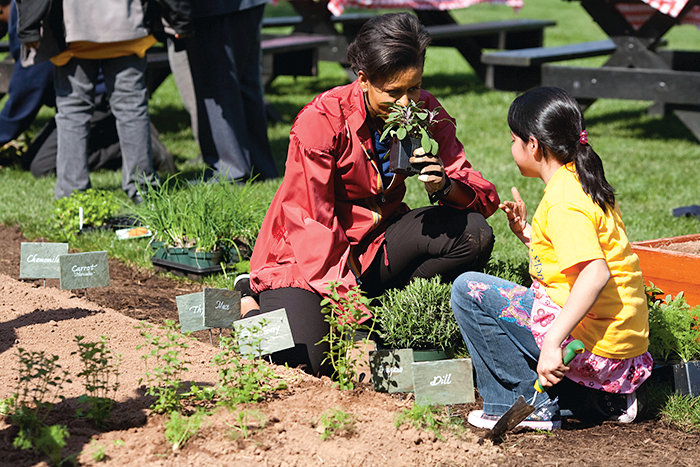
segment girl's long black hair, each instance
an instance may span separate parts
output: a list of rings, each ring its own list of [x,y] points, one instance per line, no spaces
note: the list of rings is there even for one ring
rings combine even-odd
[[[583,189],[604,212],[609,208],[613,209],[615,204],[615,196],[613,187],[606,180],[601,159],[587,142],[583,145],[580,136],[585,129],[583,114],[576,100],[564,90],[553,87],[539,87],[530,90],[519,96],[511,104],[508,115],[508,123],[511,131],[525,142],[534,137],[543,149],[544,157],[554,156],[562,165],[574,161],[577,175]]]

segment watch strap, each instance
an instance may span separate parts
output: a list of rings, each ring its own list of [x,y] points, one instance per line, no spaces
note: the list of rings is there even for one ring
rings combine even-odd
[[[452,184],[450,178],[446,176],[445,179],[445,183],[442,189],[429,194],[429,200],[431,204],[433,204],[442,199],[448,195],[452,188]]]

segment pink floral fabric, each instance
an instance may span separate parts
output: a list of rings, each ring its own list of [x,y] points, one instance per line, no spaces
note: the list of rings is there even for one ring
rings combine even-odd
[[[565,375],[573,381],[591,388],[613,393],[629,394],[635,391],[651,374],[653,363],[651,355],[647,352],[639,356],[628,359],[611,359],[595,355],[587,350],[574,358],[570,365],[570,371]],[[538,281],[534,281],[531,287],[534,292],[534,297],[530,328],[537,345],[541,348],[544,337],[561,310],[559,306],[551,300],[544,289]],[[570,335],[561,346],[563,347],[574,339]]]

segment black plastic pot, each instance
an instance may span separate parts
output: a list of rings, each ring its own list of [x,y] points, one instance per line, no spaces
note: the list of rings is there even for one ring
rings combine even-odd
[[[674,388],[677,394],[686,395],[693,397],[700,396],[700,361],[690,361],[673,365]]]
[[[420,173],[420,169],[412,165],[409,160],[413,153],[417,148],[422,147],[420,139],[411,137],[400,140],[394,137],[391,144],[389,153],[390,161],[390,171],[396,174],[400,174],[408,176],[416,175]]]

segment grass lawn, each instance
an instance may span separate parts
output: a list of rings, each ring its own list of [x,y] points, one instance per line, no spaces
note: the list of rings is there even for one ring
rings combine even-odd
[[[659,117],[646,115],[650,102],[603,100],[595,103],[586,113],[590,143],[603,159],[608,180],[615,187],[630,239],[641,240],[700,232],[700,222],[693,218],[674,218],[671,212],[674,207],[700,203],[697,168],[700,157],[700,145],[676,117]],[[510,198],[510,187],[517,186],[532,215],[544,189],[541,180],[522,178],[510,154],[510,137],[506,121],[507,108],[516,94],[488,90],[478,79],[469,65],[455,49],[434,47],[428,50],[423,86],[440,98],[443,107],[457,120],[458,136],[465,146],[468,159],[484,176],[495,184],[502,198]],[[554,0],[528,0],[525,7],[517,14],[505,6],[479,5],[452,13],[461,23],[526,17],[556,20],[558,26],[545,30],[545,43],[550,46],[602,39],[606,36],[577,3]],[[36,179],[16,166],[0,169],[0,222],[21,225],[26,236],[51,238],[55,234],[51,227],[54,178]],[[337,63],[321,62],[318,77],[278,77],[265,94],[286,122],[269,124],[269,135],[279,170],[283,172],[289,132],[293,118],[301,108],[320,92],[348,82],[344,72]],[[150,100],[151,117],[164,142],[174,155],[178,169],[188,178],[197,178],[204,167],[190,163],[199,153],[173,80],[170,76]],[[119,242],[106,233],[80,236],[71,246],[84,250],[105,249],[112,254],[144,266],[150,265],[145,241]],[[504,215],[498,212],[488,220],[498,236],[492,263],[506,265],[506,269],[521,270],[527,261],[527,250],[509,231]],[[666,37],[669,47],[680,49],[700,49],[700,31],[688,25],[673,29]],[[92,175],[93,187],[113,191],[125,200],[120,188],[120,172],[97,172]],[[423,186],[414,178],[409,180],[408,205],[417,207],[429,204]],[[256,190],[261,201],[269,203],[280,180],[261,183]],[[279,16],[294,13],[285,1],[276,6],[269,6],[266,15]],[[44,107],[28,136],[34,134],[55,111]],[[604,57],[576,61],[579,65],[600,66]]]

